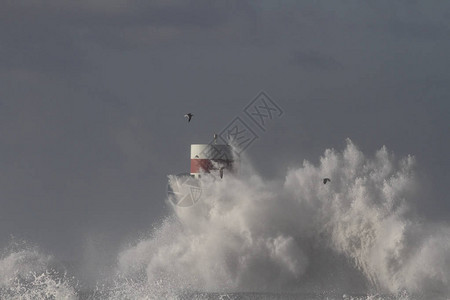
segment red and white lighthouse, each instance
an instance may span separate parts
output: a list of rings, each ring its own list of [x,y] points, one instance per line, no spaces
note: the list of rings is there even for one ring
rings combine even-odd
[[[208,144],[191,144],[191,167],[190,174],[196,178],[200,178],[201,173],[212,173],[217,172],[222,178],[223,172],[225,170],[231,171],[233,167],[233,154],[232,147],[228,145]]]

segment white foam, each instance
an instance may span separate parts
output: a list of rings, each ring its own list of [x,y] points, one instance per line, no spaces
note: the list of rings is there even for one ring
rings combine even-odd
[[[51,256],[40,253],[37,248],[24,244],[20,247],[13,247],[4,252],[0,258],[0,299],[66,299],[68,300],[77,299],[75,288],[65,274],[61,274],[53,268],[54,262]]]
[[[289,170],[283,183],[267,182],[255,173],[245,160],[241,160],[241,173],[234,176],[224,176],[223,180],[201,179],[203,188],[202,199],[192,207],[175,209],[176,218],[170,217],[147,239],[142,240],[119,255],[119,271],[127,276],[144,273],[150,284],[163,278],[176,286],[209,291],[266,291],[293,290],[308,286],[326,286],[349,278],[348,286],[352,286],[351,278],[364,273],[364,284],[353,283],[355,288],[394,293],[403,291],[420,292],[430,289],[449,294],[450,266],[450,229],[449,225],[421,224],[411,211],[411,200],[417,188],[413,170],[414,158],[409,156],[399,160],[383,146],[373,157],[367,157],[348,139],[345,151],[326,150],[317,166],[305,161],[302,167]],[[325,186],[321,180],[326,177],[332,178]],[[349,265],[342,270],[342,260]]]

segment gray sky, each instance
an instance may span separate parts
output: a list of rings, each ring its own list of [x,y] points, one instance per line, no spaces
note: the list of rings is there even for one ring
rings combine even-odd
[[[302,1],[221,1],[23,1],[1,1],[0,13],[0,246],[6,246],[12,235],[35,243],[62,258],[81,259],[88,252],[85,245],[92,240],[114,248],[146,232],[168,213],[165,203],[166,175],[189,171],[189,144],[209,142],[214,131],[219,132],[263,89],[285,110],[283,116],[273,121],[247,151],[257,170],[269,179],[282,180],[288,167],[300,166],[304,158],[316,163],[326,148],[342,149],[348,136],[369,156],[384,144],[399,157],[412,153],[418,160],[417,172],[422,183],[416,204],[425,218],[448,221],[450,214],[450,200],[448,196],[450,141],[449,137],[450,87],[450,4],[446,1]],[[196,115],[188,126],[182,115],[190,111]]]

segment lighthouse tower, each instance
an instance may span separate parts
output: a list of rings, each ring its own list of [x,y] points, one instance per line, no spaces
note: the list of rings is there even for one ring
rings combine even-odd
[[[200,178],[202,173],[213,173],[217,172],[222,177],[224,169],[231,171],[233,167],[233,162],[232,147],[228,145],[210,144],[191,144],[191,167],[190,174],[196,178]]]

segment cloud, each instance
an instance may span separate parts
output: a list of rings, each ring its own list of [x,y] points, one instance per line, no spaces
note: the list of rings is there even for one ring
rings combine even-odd
[[[8,70],[24,69],[47,73],[52,72],[56,72],[60,74],[69,74],[80,71],[84,64],[84,54],[77,41],[76,41],[74,29],[65,17],[65,13],[58,14],[54,11],[43,8],[39,9],[19,5],[15,6],[9,5],[0,14],[0,37],[2,41],[2,45],[0,48],[0,54],[3,59],[0,68]]]
[[[141,46],[146,46],[169,41],[189,40],[201,33],[215,31],[243,12],[247,14],[252,8],[244,2],[231,2],[227,3],[204,1],[187,3],[182,1],[154,1],[150,2],[113,0],[115,1],[85,2],[60,1],[40,2],[36,1],[12,2],[5,5],[0,13],[0,37],[2,41],[0,54],[4,59],[0,67],[7,70],[20,69],[27,69],[45,73],[52,72],[68,74],[76,74],[93,67],[87,65],[88,54],[97,46],[115,49],[133,48]]]
[[[332,57],[321,53],[316,51],[295,51],[292,55],[291,62],[294,64],[307,70],[335,70],[343,68],[343,65],[338,61]]]
[[[395,36],[399,37],[403,37],[415,39],[436,40],[448,39],[450,36],[450,31],[447,27],[440,24],[431,23],[411,22],[392,21],[389,25],[389,29]]]

